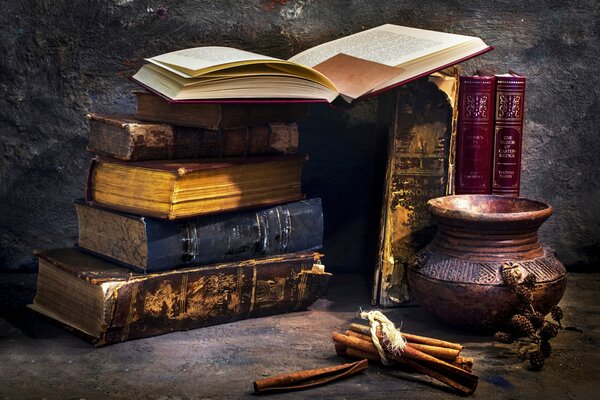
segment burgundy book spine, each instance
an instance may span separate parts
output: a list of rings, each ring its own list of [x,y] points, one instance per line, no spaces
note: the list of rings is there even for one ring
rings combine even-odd
[[[525,77],[518,75],[510,76],[496,76],[496,100],[495,113],[493,175],[492,194],[506,195],[518,197],[520,189],[520,182],[523,124],[524,117]]]
[[[467,76],[460,77],[459,88],[459,110],[457,136],[455,194],[491,194],[492,155],[494,112],[494,102],[495,76]]]

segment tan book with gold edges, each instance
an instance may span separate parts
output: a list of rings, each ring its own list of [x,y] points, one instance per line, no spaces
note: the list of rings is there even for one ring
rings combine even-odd
[[[280,204],[304,198],[300,186],[301,171],[306,155],[282,155],[276,156],[170,161],[147,161],[127,162],[112,160],[95,159],[90,167],[85,195],[86,201],[102,206],[132,213],[160,218],[175,219],[253,207]]]

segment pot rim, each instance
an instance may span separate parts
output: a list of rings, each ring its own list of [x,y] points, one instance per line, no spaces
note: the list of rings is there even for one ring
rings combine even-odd
[[[429,200],[427,204],[428,211],[436,218],[449,219],[478,222],[508,222],[545,220],[551,216],[553,212],[552,206],[546,203],[522,197],[511,197],[499,195],[453,195],[439,197]],[[476,199],[480,202],[484,201],[493,202],[501,201],[508,202],[517,202],[531,205],[531,210],[514,212],[487,212],[467,209],[467,208],[451,206],[461,202],[471,203]]]

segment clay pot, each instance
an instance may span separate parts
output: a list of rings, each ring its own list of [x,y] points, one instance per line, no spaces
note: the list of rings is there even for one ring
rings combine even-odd
[[[566,287],[566,272],[564,266],[555,258],[554,251],[540,243],[537,229],[552,215],[552,206],[523,198],[488,195],[457,195],[433,199],[428,202],[428,210],[437,223],[437,232],[432,242],[412,259],[408,269],[408,278],[411,295],[422,307],[449,323],[463,327],[491,330],[499,328],[518,311],[521,303],[514,292],[502,282],[501,268],[511,266],[521,273],[521,280],[528,274],[534,274],[538,281],[533,290],[533,307],[544,314],[560,301]]]

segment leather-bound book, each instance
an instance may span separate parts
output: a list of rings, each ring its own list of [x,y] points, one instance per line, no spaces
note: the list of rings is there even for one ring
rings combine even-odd
[[[308,116],[311,104],[290,102],[270,104],[252,103],[171,103],[159,96],[142,90],[134,90],[137,102],[137,111],[134,118],[144,121],[164,123],[169,124],[212,129],[243,128],[249,126],[265,125],[272,123],[285,123],[298,122]]]
[[[214,130],[210,129],[168,125],[159,123],[150,123],[137,120],[128,115],[107,115],[92,113],[87,115],[90,122],[88,151],[101,155],[128,161],[136,161],[170,159],[185,159],[276,154],[293,154],[297,152],[298,144],[298,129],[296,123],[273,123],[264,125]]]
[[[325,294],[330,276],[319,262],[320,254],[313,252],[293,253],[270,258],[253,259],[235,263],[216,264],[151,274],[136,273],[77,250],[68,248],[39,252],[39,270],[36,295],[30,308],[69,327],[98,346],[178,331],[187,330],[245,319],[301,310],[305,309]]]
[[[201,265],[296,252],[321,249],[323,237],[323,219],[321,201],[315,198],[264,209],[215,214],[188,219],[172,221],[123,213],[87,205],[81,201],[75,202],[79,224],[79,247],[116,261],[138,271],[153,272],[188,265]]]
[[[496,101],[495,112],[493,166],[492,194],[519,196],[520,188],[520,182],[524,112],[524,105],[526,77],[515,73],[496,75]]]
[[[113,159],[95,159],[89,169],[87,186],[85,192],[86,201],[102,206],[132,213],[161,218],[178,219],[247,208],[275,205],[297,200],[304,197],[300,190],[301,169],[306,158],[304,155],[279,155],[281,156],[239,157],[217,159],[146,161],[125,162]]]
[[[373,207],[381,210],[380,223],[372,229],[374,238],[378,236],[377,250],[373,261],[375,265],[371,303],[388,307],[400,305],[410,299],[406,275],[407,266],[413,255],[432,239],[435,228],[427,209],[428,200],[448,194],[450,186],[450,168],[453,144],[453,133],[458,95],[458,68],[449,68],[403,86],[396,91],[383,96],[379,106],[378,137],[387,137],[380,147],[388,153],[377,157],[386,163],[377,173],[376,182],[381,182],[383,191],[375,190],[374,194],[383,192],[381,207]]]
[[[492,159],[494,112],[495,76],[460,76],[459,108],[457,135],[455,186],[455,194],[491,194]]]

